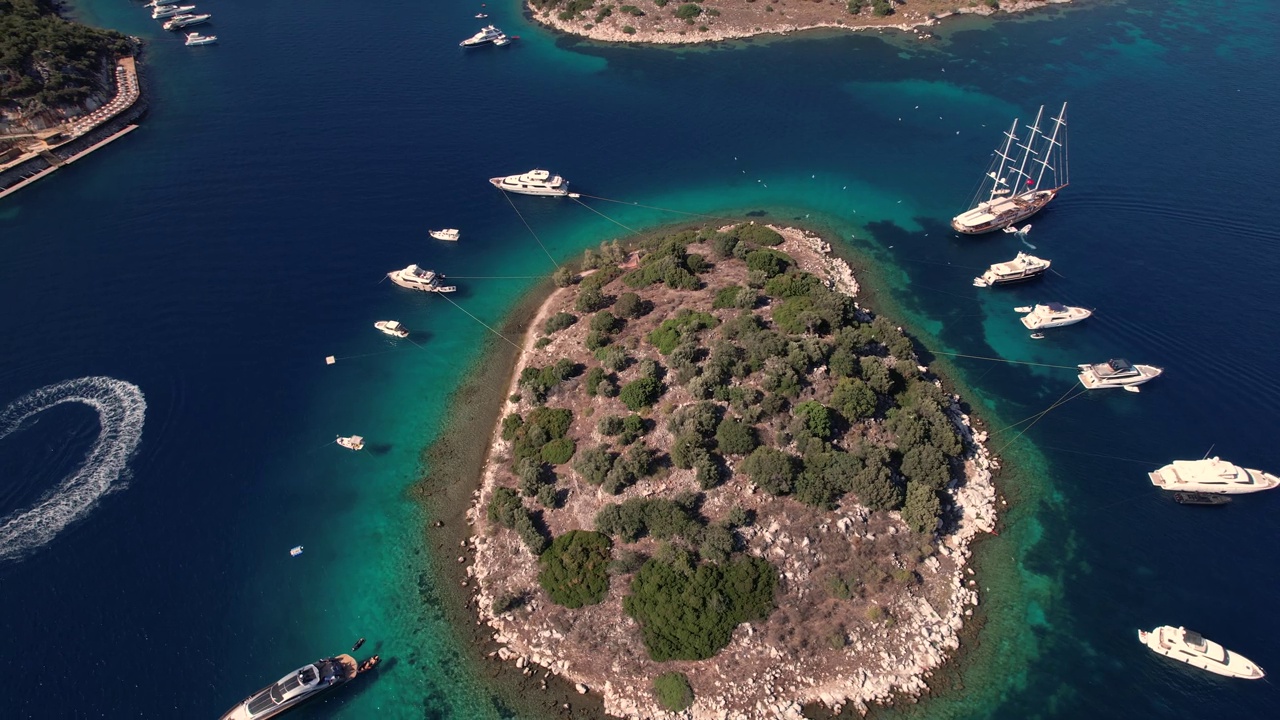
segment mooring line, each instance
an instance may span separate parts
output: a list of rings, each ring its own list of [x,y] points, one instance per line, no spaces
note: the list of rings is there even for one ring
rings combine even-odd
[[[1069,366],[1023,361],[1010,360],[1002,358],[979,356],[926,349],[930,353],[937,355],[975,359],[1022,365],[1046,367],[1061,369],[1077,370],[1077,366]]]
[[[641,204],[637,202],[632,202],[612,199],[591,195],[584,193],[574,193],[582,197],[589,198],[609,202],[643,208],[691,216],[704,217],[712,219],[732,222],[736,222],[735,219],[701,213],[684,211],[656,206]]]
[[[520,346],[481,320],[443,293],[434,293],[446,300],[497,336],[510,344],[518,350],[523,350]]]
[[[595,213],[605,219],[623,228],[644,239],[646,236],[642,233],[612,218],[584,203],[579,198],[572,198],[574,202]]]
[[[1065,396],[1073,391],[1070,389],[1052,405],[1044,411],[1032,422],[1025,427],[1016,435],[998,449],[993,454],[998,456],[1006,448],[1022,436],[1051,411],[1088,392],[1088,388],[1081,388],[1076,394],[1069,397]]]
[[[505,190],[501,190],[502,194],[512,208],[525,226],[538,243],[552,263],[559,269],[560,265],[547,249],[531,226],[520,212],[511,199],[509,194]]]

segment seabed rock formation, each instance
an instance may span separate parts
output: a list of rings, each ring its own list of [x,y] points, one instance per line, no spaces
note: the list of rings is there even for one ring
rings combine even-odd
[[[940,393],[942,408],[964,449],[950,461],[951,479],[941,491],[943,513],[934,533],[913,533],[898,511],[872,510],[847,493],[828,510],[761,490],[742,472],[743,458],[727,459],[732,477],[706,493],[699,511],[708,518],[724,517],[734,505],[756,512],[757,522],[736,528],[742,555],[767,559],[777,571],[776,609],[765,618],[738,624],[727,646],[708,659],[652,661],[639,625],[622,606],[634,571],[613,574],[604,601],[572,609],[556,604],[539,585],[539,560],[517,533],[492,522],[488,509],[496,490],[513,485],[512,444],[496,428],[480,486],[469,514],[473,562],[467,569],[479,617],[502,647],[493,654],[527,673],[551,671],[574,683],[579,693],[599,693],[609,714],[630,718],[673,717],[654,698],[653,679],[675,670],[686,674],[694,691],[693,705],[681,716],[697,718],[801,718],[801,706],[818,701],[838,712],[848,705],[865,712],[869,705],[925,692],[932,674],[959,645],[959,630],[979,601],[972,569],[966,568],[974,537],[994,530],[996,493],[991,474],[998,466],[954,395]],[[612,495],[582,480],[570,462],[556,467],[560,488],[569,488],[561,508],[544,512],[546,528],[556,538],[573,529],[590,530],[601,507],[633,498],[660,498],[700,489],[692,471],[668,467]],[[524,370],[583,354],[588,317],[539,341],[537,329],[558,312],[573,311],[576,286],[555,290],[539,310],[511,380],[509,411],[528,413],[535,404],[518,380]],[[829,245],[811,232],[772,226],[784,241],[775,247],[834,291],[856,298],[859,286],[848,264],[831,254]],[[681,307],[703,308],[695,296],[713,296],[717,287],[747,279],[740,262],[722,258],[704,280],[709,286],[696,292],[661,289],[654,295],[653,321],[669,318]],[[656,449],[669,452],[674,440],[666,425],[671,412],[696,401],[670,378],[666,394],[650,410],[656,422],[643,440]],[[594,397],[595,413],[575,405],[572,435],[578,438],[578,452],[602,438],[595,426],[617,397]],[[882,577],[881,583],[859,593],[839,584],[840,572],[850,573],[851,562],[857,575]],[[548,392],[550,400],[580,393],[581,375]],[[642,354],[644,341],[628,343],[625,329],[614,341]],[[657,543],[644,537],[629,545],[652,555]],[[713,257],[706,243],[693,242],[687,251]],[[885,433],[883,420],[870,419],[867,433]],[[618,279],[605,286],[611,294],[630,290]],[[941,389],[942,383],[920,366],[919,377]],[[860,322],[870,322],[874,314],[855,304]],[[741,310],[715,311],[725,318]],[[627,380],[634,368],[617,373]]]

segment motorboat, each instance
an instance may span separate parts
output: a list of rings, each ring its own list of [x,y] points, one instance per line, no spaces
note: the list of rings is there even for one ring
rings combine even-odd
[[[182,14],[187,14],[196,9],[196,5],[187,5],[183,6],[173,5],[164,5],[153,8],[151,15],[152,19],[160,20]]]
[[[488,18],[488,14],[482,12],[481,13],[477,13],[474,17],[477,19],[484,19]]]
[[[439,230],[433,230],[429,231],[429,235],[433,238],[445,241],[451,241],[455,242],[459,240],[460,234],[459,230],[450,228],[447,228]]]
[[[303,545],[292,547],[289,552],[291,557],[297,557],[303,554]]]
[[[341,436],[337,437],[335,442],[342,447],[355,451],[362,450],[365,444],[362,436],[354,435],[345,437]]]
[[[1067,306],[1060,303],[1053,302],[1041,305],[1037,305],[1021,319],[1022,324],[1030,330],[1036,330],[1061,327],[1077,323],[1089,318],[1092,314],[1091,310],[1081,307]]]
[[[981,276],[974,279],[973,285],[977,287],[990,287],[998,285],[1010,284],[1027,281],[1043,275],[1050,267],[1052,262],[1020,251],[1013,260],[994,264]]]
[[[186,34],[185,46],[197,46],[215,44],[217,41],[217,36],[213,35],[204,36],[197,32]]]
[[[1223,460],[1217,457],[1198,460],[1177,460],[1147,474],[1154,486],[1165,490],[1189,493],[1204,493],[1218,495],[1251,493],[1272,489],[1280,485],[1280,477],[1260,470],[1244,468]]]
[[[432,271],[423,269],[414,264],[401,270],[393,271],[387,275],[394,284],[406,288],[426,292],[451,293],[456,291],[456,286],[443,286],[440,281],[444,277]]]
[[[1162,368],[1148,365],[1135,365],[1124,359],[1116,358],[1103,363],[1078,365],[1080,370],[1079,377],[1082,384],[1088,389],[1122,388],[1131,392],[1139,392],[1138,386],[1164,373]]]
[[[1161,626],[1149,632],[1139,630],[1139,640],[1156,653],[1220,675],[1245,679],[1262,679],[1265,675],[1264,671],[1249,659],[1226,649],[1196,632],[1181,627]]]
[[[1182,492],[1180,491],[1173,494],[1174,501],[1183,505],[1214,506],[1222,506],[1230,503],[1231,499],[1227,495],[1198,492]]]
[[[500,37],[504,37],[504,33],[493,25],[487,25],[471,37],[460,42],[459,45],[463,47],[475,47],[486,44],[492,43]]]
[[[505,191],[520,194],[543,196],[564,196],[568,194],[567,188],[568,182],[558,175],[552,175],[548,170],[535,169],[525,173],[511,176],[491,178],[490,182],[496,187]]]
[[[374,327],[385,334],[399,338],[403,338],[408,337],[410,331],[397,321],[390,320],[388,321],[381,321],[375,322]]]
[[[179,14],[164,23],[162,27],[166,30],[171,31],[207,22],[213,16],[207,14]]]
[[[493,40],[493,44],[496,46],[504,46],[510,44],[512,37],[503,34]]]
[[[296,669],[275,682],[259,690],[222,715],[220,720],[263,720],[276,717],[354,679],[360,672],[360,667],[351,655],[342,654],[329,658],[325,658]]]
[[[156,8],[177,3],[183,0],[153,0],[152,2],[147,5],[150,7]]]

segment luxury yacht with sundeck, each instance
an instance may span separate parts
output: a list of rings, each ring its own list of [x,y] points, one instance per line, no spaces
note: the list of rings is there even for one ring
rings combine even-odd
[[[1050,268],[1051,262],[1025,253],[1019,252],[1013,260],[994,264],[980,277],[974,279],[973,285],[977,287],[990,287],[998,285],[1010,284],[1027,281],[1043,275]]]
[[[564,196],[568,194],[568,182],[558,175],[553,175],[547,170],[535,169],[525,173],[504,177],[491,178],[490,182],[496,187],[504,191],[521,194],[543,196]]]
[[[159,20],[182,14],[191,13],[189,12],[196,9],[196,5],[185,5],[181,6],[175,5],[166,5],[162,6],[158,6],[153,9],[151,17],[154,19]]]
[[[1090,317],[1093,311],[1082,307],[1066,306],[1060,303],[1052,302],[1037,306],[1029,310],[1020,307],[1019,311],[1028,313],[1020,319],[1023,325],[1031,330],[1035,330],[1062,327],[1080,322]]]
[[[408,337],[409,331],[400,322],[393,320],[387,321],[379,321],[375,322],[374,327],[385,334],[399,338],[403,338]]]
[[[1162,374],[1163,368],[1146,365],[1135,365],[1124,359],[1116,358],[1103,363],[1077,365],[1081,370],[1079,377],[1082,384],[1088,389],[1122,388],[1131,392],[1139,392],[1138,386]]]
[[[504,38],[504,33],[491,24],[483,28],[473,36],[458,43],[463,47],[474,47],[491,43],[503,36]]]
[[[319,660],[295,670],[274,683],[261,689],[221,716],[220,720],[262,720],[275,717],[355,678],[359,673],[359,668],[355,659],[346,653],[337,656]]]
[[[1194,632],[1181,627],[1161,626],[1149,632],[1139,630],[1139,639],[1154,652],[1165,656],[1220,675],[1245,679],[1261,679],[1266,675],[1261,668],[1247,658],[1232,652]]]
[[[1219,494],[1243,494],[1272,489],[1280,485],[1280,477],[1255,469],[1247,469],[1214,457],[1197,460],[1179,460],[1166,465],[1148,474],[1152,484],[1164,490]]]
[[[388,274],[392,282],[404,288],[426,292],[451,293],[456,291],[456,286],[446,286],[439,283],[443,276],[432,271],[423,269],[414,264],[400,270],[394,271]]]
[[[207,22],[213,16],[207,14],[180,14],[165,22],[162,27],[166,30],[171,31]]]

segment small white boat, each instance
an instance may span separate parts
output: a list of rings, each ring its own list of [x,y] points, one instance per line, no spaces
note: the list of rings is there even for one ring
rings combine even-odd
[[[151,15],[152,19],[159,20],[175,16],[175,15],[184,14],[196,9],[196,5],[187,5],[183,6],[171,5],[159,6],[154,8]]]
[[[440,281],[443,276],[432,271],[421,268],[414,263],[404,269],[390,272],[388,276],[394,284],[404,288],[426,292],[451,293],[456,291],[456,286],[448,285],[442,285]]]
[[[990,287],[1027,281],[1043,275],[1050,267],[1051,261],[1039,258],[1025,253],[1019,252],[1013,260],[994,264],[981,276],[974,279],[973,285],[977,287]]]
[[[292,547],[289,552],[292,557],[297,557],[303,554],[303,545]]]
[[[496,46],[505,46],[511,43],[511,37],[503,34],[493,40],[493,44]]]
[[[439,230],[433,230],[429,231],[429,235],[434,238],[445,241],[451,241],[455,242],[459,240],[460,234],[459,230],[450,228],[447,228]]]
[[[1035,340],[1044,339],[1045,335],[1040,332],[1035,332],[1030,335],[1030,338]]]
[[[1001,230],[1007,234],[1014,234],[1026,236],[1032,228],[1032,224],[1026,224],[1021,229],[1011,226],[1005,227]]]
[[[385,334],[399,338],[403,338],[408,337],[410,331],[397,321],[391,320],[389,321],[381,321],[375,322],[374,327]]]
[[[1179,460],[1166,465],[1148,474],[1152,484],[1164,490],[1217,494],[1243,494],[1272,489],[1280,485],[1280,477],[1255,469],[1248,469],[1214,457],[1193,461]]]
[[[355,451],[363,450],[364,444],[363,436],[354,435],[347,437],[339,436],[335,442],[342,447]]]
[[[212,35],[204,36],[197,32],[193,32],[186,35],[185,46],[198,46],[214,44],[217,42],[217,36]]]
[[[1033,310],[1033,306],[1020,306],[1014,308],[1014,311],[1020,313],[1028,313]]]
[[[1060,303],[1052,302],[1041,305],[1037,305],[1021,319],[1022,324],[1030,330],[1034,330],[1061,327],[1080,322],[1092,316],[1092,311],[1082,307],[1066,306]]]
[[[482,12],[481,13],[477,13],[474,17],[477,19],[484,19],[488,18],[488,15]]]
[[[1130,392],[1139,392],[1138,386],[1162,374],[1163,368],[1146,365],[1135,365],[1124,359],[1116,358],[1103,363],[1077,365],[1081,370],[1079,377],[1082,384],[1088,389],[1122,388]]]
[[[1247,658],[1227,650],[1220,645],[1200,635],[1183,627],[1161,626],[1149,632],[1139,630],[1139,639],[1154,652],[1219,675],[1247,679],[1261,679],[1266,675],[1261,668]]]

